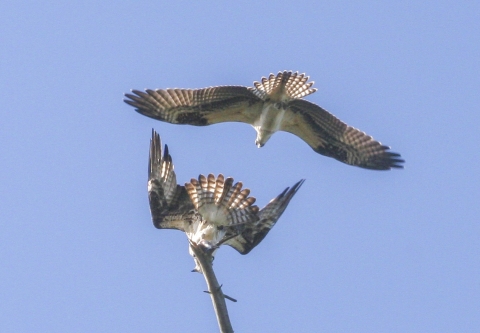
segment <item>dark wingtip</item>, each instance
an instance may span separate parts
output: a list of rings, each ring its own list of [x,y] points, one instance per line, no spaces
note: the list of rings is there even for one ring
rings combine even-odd
[[[292,188],[293,189],[294,187],[296,192],[301,186],[302,186],[306,179],[302,179],[295,184],[294,185]]]
[[[406,160],[400,159],[396,159],[391,161],[393,162],[390,166],[390,168],[400,169],[404,169],[404,165],[401,164],[406,162],[404,161]]]
[[[124,102],[129,105],[135,107],[137,107],[135,102],[132,100],[127,99],[123,99]],[[124,95],[130,98],[131,95],[127,94]]]
[[[302,186],[305,181],[305,179],[302,179],[300,180],[291,187],[289,191],[289,188],[288,188],[284,191],[288,191],[290,194],[290,192],[294,192],[298,191],[298,189]]]
[[[359,165],[360,167],[373,170],[385,171],[393,169],[402,169],[405,167],[401,164],[405,163],[405,160],[400,157],[402,156],[398,153],[389,151],[385,151],[378,155],[374,156],[364,165]],[[389,147],[383,146],[385,147],[389,149]]]
[[[306,179],[302,179],[296,183],[291,187],[287,187],[282,193],[277,196],[274,200],[284,200],[288,203],[291,199],[296,193],[303,184],[305,180]]]
[[[401,158],[400,159],[401,155],[400,154],[392,152],[388,152],[389,160],[390,164],[389,165],[390,168],[401,169],[405,168],[403,167],[405,166],[401,165],[405,163],[405,160]]]
[[[168,160],[169,158],[169,153],[168,146],[166,143],[164,146],[164,152],[163,156],[164,160]]]
[[[159,134],[152,128],[152,137],[150,141],[149,163],[148,164],[148,179],[150,179],[154,169],[158,167],[158,163],[160,162],[162,158],[161,139]]]

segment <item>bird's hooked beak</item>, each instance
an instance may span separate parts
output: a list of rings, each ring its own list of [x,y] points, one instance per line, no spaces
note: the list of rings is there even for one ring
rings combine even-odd
[[[274,133],[274,131],[267,130],[263,129],[260,127],[255,127],[257,134],[255,142],[256,146],[259,148],[263,147],[270,138]]]

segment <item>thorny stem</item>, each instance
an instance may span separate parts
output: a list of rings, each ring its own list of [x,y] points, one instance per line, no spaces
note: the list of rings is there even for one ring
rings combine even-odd
[[[224,295],[218,282],[212,267],[212,255],[206,251],[200,246],[191,241],[190,246],[198,261],[206,281],[216,315],[219,327],[221,333],[232,333],[234,332],[229,318]]]

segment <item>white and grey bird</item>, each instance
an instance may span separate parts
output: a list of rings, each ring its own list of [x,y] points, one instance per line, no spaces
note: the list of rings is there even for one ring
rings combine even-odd
[[[300,180],[291,188],[286,189],[261,210],[255,204],[255,198],[249,196],[250,190],[244,188],[241,182],[235,183],[232,177],[225,178],[221,173],[217,178],[212,174],[205,176],[201,175],[182,186],[177,183],[173,162],[166,144],[162,155],[162,150],[160,136],[152,130],[148,174],[148,193],[152,220],[155,227],[161,229],[176,229],[185,232],[189,240],[214,253],[223,244],[229,245],[242,254],[247,254],[262,241],[278,220],[294,195],[301,186],[305,180]],[[199,271],[198,263],[194,270]]]
[[[301,138],[317,153],[334,158],[344,163],[368,169],[381,170],[388,170],[392,168],[403,168],[404,161],[399,154],[389,151],[390,147],[383,145],[365,133],[346,124],[318,105],[302,99],[316,91],[312,86],[314,81],[308,82],[309,77],[297,72],[285,71],[276,75],[272,74],[267,78],[263,77],[260,82],[254,82],[254,87],[234,86],[221,86],[198,89],[160,89],[156,90],[146,89],[145,92],[132,89],[132,94],[126,94],[125,102],[133,107],[141,114],[162,121],[174,124],[185,124],[199,126],[204,126],[224,122],[240,122],[252,125],[257,133],[255,144],[261,148],[277,130],[289,132]]]

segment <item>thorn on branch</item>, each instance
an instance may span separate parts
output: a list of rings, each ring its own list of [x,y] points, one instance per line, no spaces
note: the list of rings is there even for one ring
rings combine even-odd
[[[225,298],[233,302],[237,302],[237,300],[225,294],[224,293],[224,298]]]
[[[229,300],[233,302],[237,302],[237,300],[232,297],[231,297],[227,295],[222,292],[224,298]],[[219,291],[223,285],[220,285],[217,289],[217,291]],[[204,293],[212,294],[211,293],[210,291],[204,291]]]

